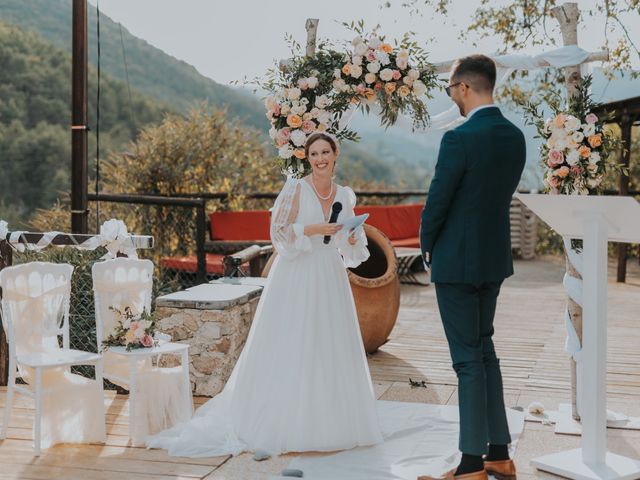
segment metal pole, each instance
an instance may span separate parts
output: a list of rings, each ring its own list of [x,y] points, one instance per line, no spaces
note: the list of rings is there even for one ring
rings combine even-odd
[[[87,65],[88,61],[87,34],[87,0],[73,0],[72,21],[72,122],[71,126],[72,134],[72,173],[71,196],[71,227],[72,233],[88,233],[88,111]]]

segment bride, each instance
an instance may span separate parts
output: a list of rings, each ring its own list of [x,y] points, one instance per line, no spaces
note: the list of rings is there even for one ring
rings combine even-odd
[[[200,408],[189,422],[181,424],[147,439],[147,447],[167,449],[170,455],[198,457],[238,454],[244,451],[264,450],[273,454],[308,451],[333,451],[375,444],[382,441],[371,380],[358,324],[355,307],[345,267],[355,267],[369,257],[366,238],[361,228],[351,235],[341,230],[340,222],[352,216],[356,198],[352,189],[334,184],[333,174],[339,151],[335,139],[323,132],[310,135],[305,147],[306,157],[311,164],[312,174],[302,179],[289,178],[277,198],[272,212],[271,238],[278,255],[274,262],[256,312],[245,347],[223,391]],[[343,207],[336,223],[328,223],[333,202],[340,202]],[[328,244],[322,243],[325,235],[332,236]]]

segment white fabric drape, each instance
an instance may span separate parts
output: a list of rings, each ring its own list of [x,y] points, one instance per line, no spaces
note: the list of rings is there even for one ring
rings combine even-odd
[[[136,402],[135,409],[136,413],[135,428],[132,440],[134,445],[143,445],[147,436],[162,431],[190,418],[193,411],[191,392],[185,385],[182,366],[162,368],[152,364],[151,357],[145,356],[136,360],[137,370]],[[128,263],[128,259],[118,259],[112,262],[113,267],[98,274],[94,269],[93,280],[96,314],[102,326],[101,338],[107,338],[120,316],[108,307],[115,307],[122,312],[128,306],[134,315],[139,315],[145,310],[150,312],[151,302],[153,268],[142,268],[137,264],[149,262],[134,260]],[[128,356],[119,355],[107,350],[104,354],[104,376],[112,382],[125,388],[129,388],[128,383],[119,381],[113,377],[130,378],[130,361]]]
[[[35,268],[27,274],[13,277],[4,285],[2,302],[5,316],[2,323],[6,333],[10,321],[15,343],[15,353],[18,358],[31,354],[53,353],[60,348],[58,337],[68,304],[72,266],[68,266],[70,270],[68,277],[46,273],[46,264],[40,264],[44,273]],[[68,367],[46,369],[42,370],[41,423],[42,438],[41,447],[46,448],[58,443],[93,443],[106,441],[102,387],[95,380],[71,373]],[[18,366],[18,374],[28,384],[33,386],[36,372],[32,368]]]

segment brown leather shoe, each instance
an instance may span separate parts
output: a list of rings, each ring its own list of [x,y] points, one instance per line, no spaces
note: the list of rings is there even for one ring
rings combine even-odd
[[[509,459],[508,460],[492,461],[484,461],[485,470],[488,475],[492,475],[498,480],[516,480],[516,468],[513,460]]]
[[[454,475],[455,470],[447,472],[443,477],[419,476],[417,480],[488,480],[487,470],[458,475]]]

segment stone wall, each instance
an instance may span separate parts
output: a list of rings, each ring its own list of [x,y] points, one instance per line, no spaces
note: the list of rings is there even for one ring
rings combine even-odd
[[[156,311],[159,331],[171,335],[172,341],[190,344],[189,352],[190,362],[189,368],[192,391],[195,395],[213,396],[220,392],[226,383],[235,365],[244,346],[259,299],[259,294],[248,298],[243,302],[233,302],[224,308],[214,309],[207,308],[206,303],[193,304],[182,302],[159,302]],[[179,359],[167,357],[162,360],[162,366],[171,366],[179,364]]]

